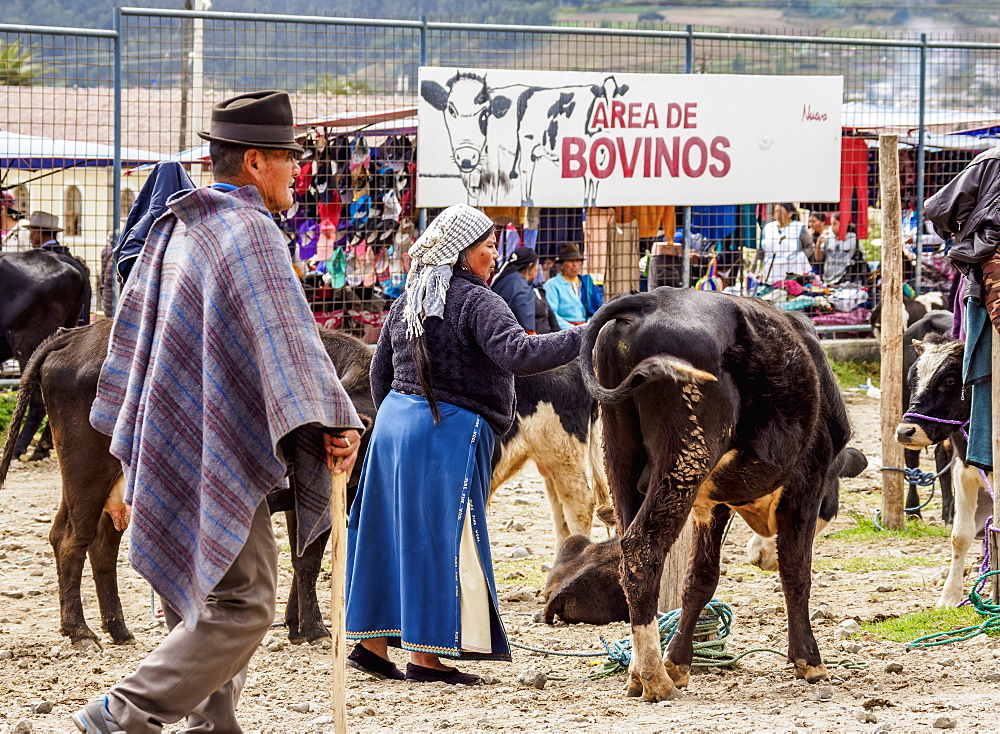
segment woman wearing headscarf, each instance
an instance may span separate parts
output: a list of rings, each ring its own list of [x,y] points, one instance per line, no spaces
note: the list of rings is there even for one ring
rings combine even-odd
[[[410,651],[406,680],[473,684],[480,678],[441,664],[440,658],[511,660],[508,642],[499,616],[485,516],[495,436],[507,432],[514,420],[513,376],[537,373],[570,362],[579,352],[581,331],[576,329],[540,336],[528,336],[503,299],[486,285],[498,257],[493,221],[477,209],[463,204],[451,206],[435,219],[410,250],[412,262],[404,295],[392,305],[370,367],[373,395],[379,410],[348,525],[346,636],[358,641],[347,664],[377,677],[401,679],[405,676],[388,658],[387,645]]]
[[[531,247],[521,247],[516,249],[496,273],[492,283],[492,290],[501,296],[510,308],[514,316],[528,334],[546,334],[560,329],[548,305],[544,295],[531,284],[538,275],[539,265],[539,256]]]

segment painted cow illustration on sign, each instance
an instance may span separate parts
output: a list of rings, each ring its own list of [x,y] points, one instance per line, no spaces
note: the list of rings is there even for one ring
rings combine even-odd
[[[519,187],[521,206],[534,206],[534,187],[540,178],[559,177],[562,166],[562,149],[559,141],[567,137],[588,138],[603,130],[591,125],[592,114],[598,101],[608,102],[627,93],[629,85],[619,85],[613,76],[606,77],[603,84],[551,87],[520,85],[492,88],[484,75],[468,72],[458,72],[443,85],[431,80],[421,82],[421,97],[443,115],[454,163],[465,186],[470,204],[493,202],[498,192],[508,193],[515,185]],[[583,205],[595,205],[599,180],[589,169],[577,176],[583,185]]]

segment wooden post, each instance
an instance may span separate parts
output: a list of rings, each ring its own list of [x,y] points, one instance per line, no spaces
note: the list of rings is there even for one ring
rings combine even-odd
[[[346,682],[345,649],[346,643],[345,620],[345,597],[347,548],[346,489],[348,473],[332,474],[332,493],[331,508],[332,522],[330,539],[331,553],[331,585],[332,589],[331,608],[333,707],[334,730],[335,734],[347,734],[346,711]]]
[[[996,479],[1000,474],[997,470],[997,463],[1000,456],[1000,424],[994,407],[991,411],[993,416],[992,425],[992,439],[993,471],[989,478],[994,491],[993,506],[993,520],[991,524],[995,526],[1000,526],[1000,494],[996,487],[997,483]],[[992,334],[992,386],[991,390],[992,406],[1000,406],[1000,336],[995,328],[991,328]],[[990,558],[990,571],[1000,570],[1000,542],[998,542],[998,534],[988,530],[988,534]],[[993,576],[992,595],[994,603],[1000,603],[1000,576]]]
[[[882,435],[881,449],[883,467],[904,467],[904,448],[896,439],[896,429],[902,418],[903,349],[902,344],[903,322],[902,275],[903,252],[897,135],[884,134],[879,136],[879,156],[882,215],[881,292],[882,317],[881,330],[881,396],[880,407]],[[891,530],[902,530],[904,522],[904,475],[898,471],[882,471],[882,525]]]
[[[661,612],[669,612],[681,607],[683,584],[685,577],[693,534],[693,524],[690,516],[677,539],[666,557],[661,578],[657,609]]]

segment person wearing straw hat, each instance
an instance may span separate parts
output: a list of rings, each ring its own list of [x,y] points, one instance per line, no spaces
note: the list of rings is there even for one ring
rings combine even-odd
[[[242,94],[214,106],[208,134],[215,184],[170,196],[166,212],[153,225],[121,296],[91,415],[92,426],[111,437],[110,451],[123,462],[126,507],[131,506],[130,562],[160,595],[169,633],[135,670],[98,699],[73,714],[73,721],[83,732],[151,734],[186,717],[187,731],[240,732],[235,710],[252,655],[275,620],[278,557],[265,495],[283,481],[290,457],[295,461],[293,488],[298,524],[297,553],[330,527],[331,465],[339,457],[335,472],[351,472],[362,425],[327,355],[273,214],[289,208],[301,147],[295,142],[290,99],[284,91]]]
[[[71,255],[68,247],[59,243],[57,239],[58,233],[63,231],[59,224],[59,217],[50,213],[42,211],[36,211],[31,213],[28,221],[29,241],[32,247],[41,249],[56,254]]]
[[[15,200],[11,191],[0,191],[0,251],[13,252],[30,250],[29,233],[25,223],[21,218],[21,213],[15,207]]]
[[[561,247],[555,261],[561,273],[545,282],[546,299],[561,329],[567,329],[574,325],[586,323],[603,303],[603,297],[589,275],[581,275],[580,271],[585,257],[575,245],[567,244]]]
[[[379,408],[348,525],[346,637],[358,641],[347,664],[377,678],[469,685],[479,683],[480,677],[443,664],[440,658],[510,660],[510,649],[499,614],[485,515],[495,439],[510,429],[514,418],[514,375],[532,374],[564,365],[579,355],[581,329],[536,336],[527,335],[503,299],[486,285],[498,258],[494,225],[488,215],[464,203],[445,209],[425,230],[409,251],[412,263],[404,294],[393,304],[378,342],[371,367],[372,392]],[[388,658],[389,645],[410,651],[405,674]]]

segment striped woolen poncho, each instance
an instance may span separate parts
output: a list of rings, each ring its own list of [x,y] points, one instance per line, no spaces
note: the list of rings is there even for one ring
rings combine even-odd
[[[256,507],[287,471],[279,442],[290,433],[295,444],[299,552],[330,525],[330,471],[326,468],[321,427],[337,429],[362,426],[321,343],[309,306],[292,268],[284,240],[267,211],[255,186],[228,193],[206,187],[179,194],[168,202],[169,212],[156,222],[122,296],[91,415],[92,426],[112,437],[111,452],[122,461],[127,485],[126,500],[133,507],[129,561],[193,628],[205,599],[231,565],[245,542]]]

